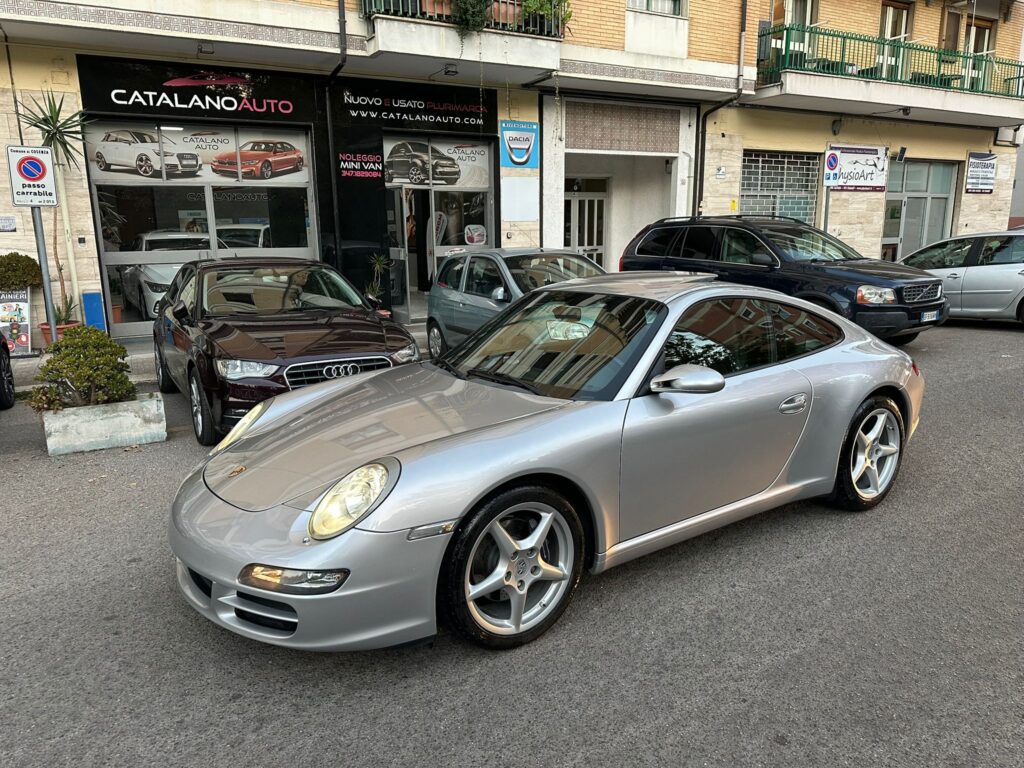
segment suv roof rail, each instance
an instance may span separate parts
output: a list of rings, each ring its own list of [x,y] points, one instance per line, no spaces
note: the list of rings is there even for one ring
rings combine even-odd
[[[755,219],[759,220],[770,219],[776,219],[790,221],[802,224],[806,224],[805,220],[790,216],[777,215],[773,216],[753,214],[708,214],[700,216],[692,216],[670,217],[659,219],[655,224],[694,221],[699,221],[707,219]]]

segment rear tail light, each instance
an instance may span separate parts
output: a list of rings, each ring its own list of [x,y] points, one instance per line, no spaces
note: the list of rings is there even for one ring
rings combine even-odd
[[[625,253],[623,253],[620,257],[620,258],[618,262],[618,271],[624,271],[624,267]]]
[[[921,375],[920,370],[916,362],[912,360],[912,370],[915,376],[919,376]]]

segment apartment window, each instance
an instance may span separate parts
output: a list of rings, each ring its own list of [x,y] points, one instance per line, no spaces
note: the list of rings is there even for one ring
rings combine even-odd
[[[945,16],[942,43],[942,47],[947,50],[954,51],[959,50],[959,45],[961,16],[957,11],[948,10]]]
[[[688,4],[687,0],[628,0],[628,8],[635,10],[666,14],[686,17]]]
[[[810,26],[816,22],[818,15],[817,0],[774,0],[772,14],[772,25],[790,24]]]
[[[883,0],[881,11],[880,36],[890,40],[909,40],[911,36],[913,7],[910,3],[898,2],[894,0]]]
[[[818,186],[820,182],[820,156],[815,154],[745,151],[742,159],[740,210],[742,214],[760,216],[788,216],[813,224],[815,219]]]

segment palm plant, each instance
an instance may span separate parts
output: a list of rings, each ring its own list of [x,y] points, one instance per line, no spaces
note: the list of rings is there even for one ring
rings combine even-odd
[[[66,115],[64,114],[65,96],[58,97],[51,90],[43,92],[41,101],[33,96],[31,104],[19,103],[21,121],[27,127],[37,130],[41,135],[41,146],[49,147],[53,153],[59,176],[63,167],[78,167],[78,155],[82,154],[80,146],[84,139],[82,132],[87,122],[82,111],[78,110]],[[63,267],[58,250],[58,207],[53,208],[53,255],[57,270],[61,297],[62,307],[74,306],[69,301],[64,280]]]

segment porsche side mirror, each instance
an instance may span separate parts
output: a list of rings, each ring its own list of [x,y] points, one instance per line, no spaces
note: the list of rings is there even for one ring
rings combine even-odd
[[[490,295],[491,300],[498,303],[508,302],[510,300],[507,292],[504,286],[499,286],[492,291]]]
[[[704,366],[684,364],[672,368],[654,377],[650,383],[651,390],[656,393],[671,392],[701,394],[718,392],[725,387],[725,379],[720,373]]]

